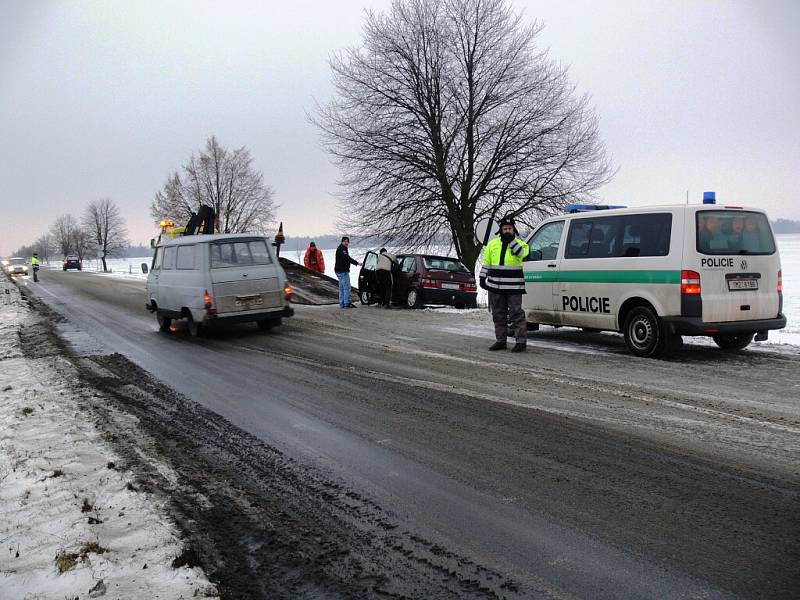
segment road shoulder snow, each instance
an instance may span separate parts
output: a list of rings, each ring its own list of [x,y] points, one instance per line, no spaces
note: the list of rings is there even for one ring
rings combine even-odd
[[[56,352],[24,353],[18,332],[35,326],[43,318],[30,310],[14,285],[0,279],[0,495],[0,598],[80,598],[109,596],[117,599],[214,597],[218,594],[199,567],[180,566],[184,546],[158,495],[139,491],[131,472],[123,468],[124,461],[106,443],[95,426],[87,400],[99,401],[97,390],[78,384],[73,365]]]

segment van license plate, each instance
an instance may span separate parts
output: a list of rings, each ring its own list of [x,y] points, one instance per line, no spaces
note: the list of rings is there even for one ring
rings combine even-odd
[[[256,306],[261,306],[263,303],[263,298],[260,294],[255,296],[239,297],[235,297],[235,305],[238,307],[248,308]]]
[[[729,291],[752,290],[758,290],[758,280],[754,279],[728,279],[728,285]]]
[[[460,284],[452,283],[442,283],[442,288],[445,289],[459,290],[460,288]]]

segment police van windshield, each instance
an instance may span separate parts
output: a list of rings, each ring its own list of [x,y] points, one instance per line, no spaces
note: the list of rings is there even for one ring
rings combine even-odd
[[[440,270],[452,272],[465,273],[470,271],[461,263],[457,260],[449,258],[434,257],[430,256],[425,256],[423,259],[426,269],[431,270]]]
[[[737,210],[710,210],[696,212],[697,242],[697,249],[700,253],[712,255],[741,254],[773,254],[775,250],[775,242],[766,217],[763,213],[749,212]]]

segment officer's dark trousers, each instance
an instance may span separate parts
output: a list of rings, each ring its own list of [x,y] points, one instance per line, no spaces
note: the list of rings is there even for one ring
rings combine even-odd
[[[489,305],[492,315],[496,337],[497,341],[505,342],[509,333],[513,333],[517,343],[526,343],[527,335],[527,328],[525,312],[522,308],[522,294],[503,295],[489,291]],[[512,330],[508,331],[510,323]]]
[[[381,293],[381,304],[384,306],[390,306],[392,291],[393,278],[391,272],[380,268],[377,272],[378,281]]]

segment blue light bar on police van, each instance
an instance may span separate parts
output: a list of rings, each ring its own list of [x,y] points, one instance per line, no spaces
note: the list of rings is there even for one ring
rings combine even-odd
[[[570,214],[575,213],[586,212],[598,210],[606,210],[627,208],[627,206],[619,205],[604,205],[582,204],[570,204],[565,207],[565,211]]]

